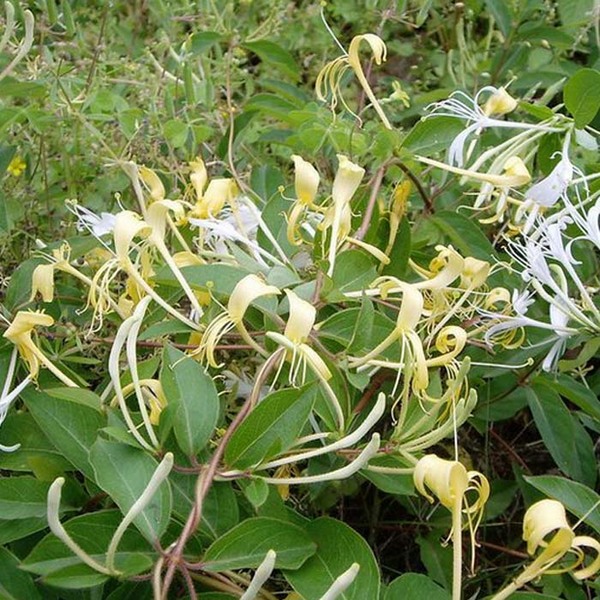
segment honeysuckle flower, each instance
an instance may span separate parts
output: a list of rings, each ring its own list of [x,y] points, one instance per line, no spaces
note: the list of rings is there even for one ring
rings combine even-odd
[[[274,550],[270,549],[261,563],[256,570],[254,575],[243,595],[240,598],[240,600],[254,600],[259,596],[261,588],[268,580],[275,566],[276,558],[276,553]]]
[[[17,358],[19,353],[17,348],[15,347],[11,355],[0,398],[0,426],[4,421],[12,404],[29,384],[32,380],[31,375],[26,376],[24,380],[11,390],[16,369]],[[12,446],[7,446],[0,444],[0,451],[5,452],[14,452],[20,448],[20,444],[18,443]]]
[[[156,173],[152,169],[142,166],[138,168],[139,177],[140,179],[150,193],[150,197],[152,201],[157,201],[164,200],[166,192],[163,183]]]
[[[329,399],[335,412],[339,427],[342,428],[344,423],[344,414],[335,394],[328,383],[333,375],[327,365],[317,352],[306,343],[315,321],[317,311],[313,305],[297,296],[292,290],[286,289],[285,291],[289,304],[289,315],[283,335],[277,332],[267,332],[266,336],[288,350],[282,359],[290,360],[290,373],[289,377],[291,385],[295,385],[299,377],[302,385],[306,379],[306,368],[309,367],[319,380]],[[281,360],[280,370],[284,364]],[[279,370],[275,377],[275,381],[279,374]]]
[[[202,360],[206,359],[209,365],[216,368],[220,365],[215,360],[215,347],[223,336],[234,328],[238,330],[245,342],[252,346],[259,353],[265,355],[265,351],[253,340],[244,326],[243,319],[248,307],[258,298],[269,295],[277,295],[281,292],[277,287],[267,284],[256,275],[250,274],[241,279],[234,288],[230,296],[225,312],[215,318],[207,327],[204,333],[199,348],[193,353],[199,355]]]
[[[355,116],[360,122],[360,119],[347,105],[340,90],[340,83],[345,72],[349,69],[353,70],[361,86],[386,128],[392,130],[391,125],[373,92],[366,78],[361,65],[359,54],[360,44],[364,40],[370,47],[377,66],[386,60],[387,49],[382,39],[374,34],[364,34],[353,37],[348,52],[327,64],[318,75],[315,86],[318,99],[325,102],[327,95],[331,92],[331,108],[333,112],[339,100],[346,110]]]
[[[538,578],[545,573],[556,573],[571,572],[574,578],[581,580],[588,578],[596,574],[600,569],[600,542],[588,536],[576,536],[574,530],[570,527],[566,515],[565,507],[558,501],[550,499],[545,499],[535,503],[527,510],[523,522],[523,538],[527,545],[527,552],[535,559],[515,578],[512,583],[495,595],[492,600],[503,600],[528,583]],[[584,548],[591,548],[597,553],[594,559],[588,566],[578,569],[584,560]],[[558,563],[569,554],[575,556],[569,565],[563,565]]]
[[[518,105],[517,100],[510,96],[504,87],[500,87],[488,98],[483,107],[483,112],[486,116],[497,115],[499,116],[507,114],[515,110]]]
[[[318,228],[324,231],[331,228],[328,255],[329,267],[327,275],[331,276],[334,268],[337,249],[350,233],[352,212],[350,206],[350,202],[357,190],[365,174],[365,170],[351,161],[344,155],[337,155],[339,163],[332,189],[332,204],[325,213],[324,218]]]
[[[509,113],[515,108],[514,101],[503,88],[498,89],[492,86],[486,86],[479,91],[473,99],[461,91],[453,93],[448,99],[434,104],[429,107],[429,116],[446,116],[458,118],[464,120],[469,124],[452,142],[448,151],[448,161],[451,166],[456,165],[461,168],[464,163],[464,146],[468,138],[473,134],[484,129],[494,127],[503,128],[524,129],[532,131],[557,131],[559,130],[547,124],[533,124],[496,119],[490,116],[494,114],[501,115]],[[479,106],[480,97],[488,92],[492,92],[483,109]]]
[[[126,530],[135,519],[148,505],[162,484],[168,476],[173,466],[174,458],[172,452],[167,452],[155,470],[142,493],[136,500],[126,514],[113,535],[106,552],[105,564],[100,563],[83,549],[69,534],[60,522],[60,512],[61,494],[65,479],[61,476],[53,482],[48,491],[47,500],[47,518],[49,527],[53,534],[61,540],[82,562],[98,572],[109,576],[118,577],[123,574],[115,568],[115,557],[120,542]]]
[[[230,202],[230,206],[223,209],[218,216],[203,219],[189,218],[189,224],[199,229],[198,244],[201,249],[205,247],[220,255],[229,255],[228,242],[238,243],[243,245],[260,265],[267,267],[268,265],[265,259],[276,264],[281,264],[280,260],[262,247],[257,240],[257,235],[259,228],[272,241],[279,254],[285,256],[263,221],[259,210],[248,197],[240,196]]]
[[[87,208],[78,204],[76,200],[70,200],[65,202],[65,204],[69,211],[73,213],[78,219],[76,225],[78,231],[88,230],[94,237],[99,238],[112,233],[115,228],[116,217],[113,213],[103,212],[99,215]]]
[[[407,399],[410,388],[417,394],[424,392],[429,384],[429,378],[426,359],[423,344],[416,330],[423,314],[424,300],[423,295],[415,285],[397,281],[397,285],[402,290],[402,300],[394,329],[386,338],[364,356],[360,357],[350,357],[347,362],[351,368],[363,368],[367,365],[382,367],[387,367],[397,370],[398,374],[393,392],[394,395],[401,376],[404,376],[404,390],[403,394]],[[400,342],[400,356],[397,362],[382,360],[377,358],[395,342]]]
[[[332,584],[321,597],[320,600],[335,600],[341,596],[350,586],[356,578],[360,570],[360,564],[355,562],[349,568],[336,578]]]
[[[413,478],[416,489],[431,502],[435,502],[433,495],[440,503],[452,513],[452,529],[450,536],[453,541],[453,581],[452,594],[453,600],[460,600],[462,585],[462,542],[463,514],[465,514],[470,532],[472,549],[472,570],[474,563],[475,533],[482,518],[484,506],[488,499],[490,491],[489,484],[485,476],[475,471],[468,471],[460,462],[442,459],[432,453],[420,459],[414,469]],[[468,492],[472,492],[476,495],[474,501],[470,502],[468,498]]]
[[[310,209],[316,209],[314,202],[317,192],[320,180],[320,176],[315,168],[301,157],[297,155],[292,155],[295,169],[295,188],[296,200],[291,208],[287,217],[287,237],[289,242],[295,245],[300,245],[302,242],[302,238],[299,234],[299,222],[303,220],[306,212]]]
[[[534,202],[538,205],[544,207],[552,207],[566,192],[573,178],[574,168],[568,156],[566,148],[563,150],[561,158],[547,177],[532,186],[525,194],[525,199]]]
[[[487,173],[470,170],[452,166],[429,158],[419,156],[415,156],[416,159],[423,163],[443,169],[452,173],[457,174],[478,181],[491,184],[500,188],[512,188],[525,185],[531,181],[531,176],[527,168],[522,159],[516,156],[512,156],[504,163],[503,170],[504,174]]]
[[[160,414],[167,404],[167,399],[165,395],[160,381],[156,379],[140,379],[139,384],[133,382],[123,387],[122,390],[123,397],[127,398],[132,393],[136,391],[136,386],[141,391],[142,395],[150,409],[149,418],[150,423],[155,426],[159,424]],[[117,406],[119,401],[118,397],[116,394],[111,402],[111,406]]]
[[[32,337],[35,333],[35,328],[40,326],[45,327],[51,326],[55,320],[49,315],[41,311],[19,311],[8,328],[4,333],[3,336],[14,344],[18,351],[21,357],[27,364],[30,374],[31,379],[35,380],[39,373],[40,366],[44,366],[50,371],[61,381],[67,386],[72,387],[79,387],[79,385],[73,381],[54,365],[38,347]]]
[[[54,295],[54,275],[55,265],[51,264],[44,264],[36,266],[32,274],[32,289],[29,301],[32,302],[39,292],[42,297],[44,303],[52,302]]]
[[[207,219],[211,217],[216,217],[227,203],[229,203],[238,196],[239,192],[237,185],[233,179],[227,178],[212,178],[205,191],[197,197],[196,204],[189,213],[189,217],[197,219]],[[198,194],[199,187],[195,184],[196,193]]]
[[[204,190],[208,181],[208,173],[204,162],[199,156],[196,161],[190,162],[191,171],[190,176],[190,180],[194,188],[196,195],[196,200],[198,201],[202,200],[204,194]]]

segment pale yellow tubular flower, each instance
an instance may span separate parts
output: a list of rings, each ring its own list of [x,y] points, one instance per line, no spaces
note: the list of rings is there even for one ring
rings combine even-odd
[[[464,258],[464,263],[462,271],[460,275],[460,287],[463,289],[469,289],[471,290],[482,286],[486,282],[491,270],[491,266],[489,262],[470,257]]]
[[[166,194],[164,186],[161,180],[153,170],[141,165],[138,170],[139,176],[142,182],[150,194],[152,201],[159,201],[164,199]]]
[[[367,80],[360,63],[359,50],[360,45],[363,40],[368,43],[372,51],[377,65],[379,65],[386,60],[387,52],[386,45],[380,37],[374,34],[362,34],[354,37],[350,45],[348,53],[348,62],[354,71],[362,87],[384,125],[389,130],[393,129],[373,91]]]
[[[51,326],[55,321],[52,317],[40,311],[19,311],[16,315],[8,329],[4,332],[3,336],[15,345],[21,357],[27,364],[32,379],[36,379],[39,372],[40,366],[44,366],[58,378],[62,382],[67,386],[72,387],[79,387],[79,385],[73,381],[52,363],[38,347],[32,338],[36,327],[40,326],[45,327]]]
[[[507,114],[515,110],[519,103],[508,93],[504,87],[500,87],[489,97],[482,108],[484,115],[488,117],[494,115],[499,116]]]
[[[333,184],[332,193],[333,204],[328,211],[327,217],[319,227],[323,229],[331,227],[331,236],[328,256],[329,264],[328,275],[331,276],[334,268],[337,249],[350,232],[351,211],[349,204],[357,190],[365,174],[365,170],[351,161],[344,155],[337,155],[339,164]]]
[[[425,360],[428,368],[447,366],[455,360],[465,347],[468,337],[466,331],[460,327],[456,326],[445,326],[439,333],[436,338],[435,347],[442,355]]]
[[[29,300],[30,302],[34,300],[38,293],[42,296],[42,299],[44,303],[52,302],[54,295],[54,276],[55,264],[43,264],[37,266],[32,273],[32,290]]]
[[[414,157],[421,162],[473,180],[491,184],[497,187],[506,188],[519,187],[528,184],[531,180],[531,176],[527,168],[522,159],[516,156],[511,157],[504,163],[503,174],[485,173],[456,167],[428,158],[419,156]]]
[[[190,211],[189,216],[194,218],[205,219],[212,217],[215,218],[221,211],[226,203],[230,202],[238,195],[239,191],[237,185],[233,179],[229,178],[216,178],[211,180],[202,197],[198,199],[195,207]]]
[[[203,197],[205,187],[208,181],[208,175],[204,161],[199,157],[194,161],[190,162],[191,171],[190,176],[190,180],[194,188],[196,195],[196,201],[201,201]]]
[[[138,289],[148,295],[171,315],[193,329],[198,329],[198,325],[182,315],[173,307],[156,293],[146,279],[152,271],[150,264],[146,262],[149,258],[146,252],[141,252],[142,270],[141,274],[132,262],[129,254],[134,238],[139,237],[146,239],[150,238],[160,243],[160,232],[152,238],[154,228],[137,214],[131,211],[122,211],[116,215],[113,234],[116,257],[120,268],[124,270]],[[169,200],[166,205],[157,200],[158,204],[151,217],[159,227],[158,218],[165,208],[169,206]],[[110,280],[105,283],[105,288],[110,284]],[[150,216],[151,205],[147,211]],[[164,254],[169,254],[167,249]]]
[[[139,215],[132,211],[125,210],[120,212],[116,215],[113,233],[116,256],[122,266],[130,263],[129,256],[130,247],[135,237],[147,237],[151,234],[152,230],[151,226],[140,217]]]
[[[298,155],[292,155],[292,159],[294,163],[295,173],[295,194],[299,202],[307,206],[311,206],[314,202],[320,181],[320,175],[313,165],[308,162]]]
[[[263,355],[268,354],[252,338],[244,326],[243,319],[246,312],[252,302],[261,297],[269,295],[277,295],[281,292],[277,287],[266,284],[258,275],[250,274],[241,279],[235,286],[229,299],[225,313],[218,316],[208,325],[204,333],[199,347],[195,354],[200,354],[201,358],[205,357],[209,365],[215,368],[219,366],[214,356],[215,348],[221,338],[232,329],[236,328],[246,343]]]
[[[474,555],[475,531],[480,521],[482,512],[489,496],[489,484],[483,475],[474,471],[468,471],[460,462],[442,459],[432,453],[420,459],[414,469],[413,478],[417,490],[432,503],[435,498],[452,513],[452,529],[451,534],[453,545],[453,577],[452,596],[453,600],[460,600],[462,588],[462,514],[466,513],[471,534],[472,550]],[[467,498],[467,492],[475,492],[477,499],[470,505]]]
[[[573,577],[579,580],[587,579],[597,574],[600,570],[600,543],[596,539],[589,536],[576,536],[573,541],[572,547],[576,550],[580,550],[583,548],[590,548],[596,551],[596,556],[592,562],[587,566],[581,569],[572,572]]]
[[[299,231],[299,223],[308,209],[314,206],[314,202],[317,192],[320,180],[319,174],[315,168],[301,157],[297,155],[292,155],[295,171],[295,193],[297,199],[286,218],[287,222],[287,237],[289,242],[294,245],[300,245],[303,241]]]
[[[331,110],[334,111],[338,101],[352,114],[360,121],[360,118],[347,105],[340,90],[340,83],[344,74],[349,68],[353,70],[361,86],[387,129],[393,129],[373,92],[366,78],[360,61],[359,52],[360,45],[363,40],[367,42],[370,47],[377,66],[386,60],[386,46],[379,36],[372,34],[362,34],[354,37],[350,45],[348,53],[326,64],[317,77],[315,86],[317,98],[322,101],[327,101],[326,95],[331,92]]]
[[[388,241],[385,253],[388,256],[394,245],[398,232],[399,226],[407,211],[407,202],[412,190],[412,184],[410,180],[405,180],[396,186],[393,194],[392,201],[389,213],[389,221],[390,229]]]
[[[436,247],[438,254],[430,263],[430,270],[423,269],[410,260],[410,264],[413,269],[422,276],[427,278],[423,281],[412,284],[418,289],[444,289],[451,285],[461,275],[464,270],[464,258],[451,246],[445,247],[440,245]]]
[[[294,343],[298,344],[306,342],[314,325],[316,317],[316,308],[310,303],[298,297],[296,293],[289,289],[284,289],[290,306],[289,317],[283,334]]]
[[[167,399],[165,395],[160,381],[156,379],[139,379],[139,385],[150,408],[150,413],[149,418],[151,424],[157,426],[159,423],[161,411],[167,406]],[[126,398],[135,391],[135,384],[132,382],[122,388],[122,395]],[[116,394],[111,401],[110,406],[118,406],[119,399]]]
[[[503,600],[511,596],[514,592],[528,583],[544,574],[561,573],[570,571],[576,579],[588,578],[597,573],[600,568],[600,544],[594,539],[587,536],[576,536],[567,520],[565,508],[561,502],[550,499],[544,499],[534,504],[527,510],[523,522],[523,538],[527,543],[527,550],[530,555],[535,557],[532,563],[527,566],[513,582],[494,596],[492,600]],[[584,554],[582,548],[591,548],[596,551],[596,558],[587,566],[577,569],[584,562]],[[574,554],[574,559],[570,564],[556,568],[552,568],[568,553]]]

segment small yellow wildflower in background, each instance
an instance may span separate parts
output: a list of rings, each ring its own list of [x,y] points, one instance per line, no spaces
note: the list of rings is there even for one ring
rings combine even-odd
[[[6,169],[9,174],[15,177],[18,177],[22,175],[26,168],[26,163],[22,157],[17,154],[11,161]]]

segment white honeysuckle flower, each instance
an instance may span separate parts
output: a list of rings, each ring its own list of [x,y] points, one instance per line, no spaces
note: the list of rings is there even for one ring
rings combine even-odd
[[[568,150],[570,142],[570,133],[567,133],[564,140],[560,159],[548,176],[532,186],[525,194],[525,199],[532,201],[543,207],[551,207],[555,205],[558,200],[566,194],[567,190],[573,179],[574,172],[581,172],[574,167],[569,158]]]
[[[506,114],[514,108],[513,103],[509,100],[510,96],[504,91],[504,95],[499,89],[492,86],[485,86],[472,98],[462,91],[455,92],[446,100],[432,104],[428,107],[429,113],[426,118],[433,116],[446,116],[458,118],[470,123],[453,141],[448,150],[448,161],[451,166],[456,165],[460,168],[464,163],[464,147],[467,140],[471,135],[481,130],[494,127],[546,131],[554,131],[558,129],[545,125],[539,125],[520,122],[508,121],[492,118],[490,114]],[[479,103],[480,97],[490,91],[492,95],[482,109]]]
[[[66,207],[77,217],[76,227],[78,231],[88,230],[94,237],[99,238],[112,233],[114,229],[116,221],[116,215],[107,212],[103,212],[99,215],[87,208],[78,204],[75,200],[65,202]]]

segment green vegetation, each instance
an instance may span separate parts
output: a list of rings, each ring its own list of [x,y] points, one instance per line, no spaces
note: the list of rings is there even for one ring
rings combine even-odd
[[[21,600],[150,598],[333,600],[502,598],[583,600],[597,598],[600,563],[600,502],[596,454],[600,424],[599,336],[600,166],[600,8],[595,0],[430,1],[293,3],[278,0],[101,2],[41,0],[5,4],[0,52],[1,293],[0,384],[0,597]]]

